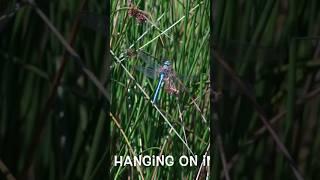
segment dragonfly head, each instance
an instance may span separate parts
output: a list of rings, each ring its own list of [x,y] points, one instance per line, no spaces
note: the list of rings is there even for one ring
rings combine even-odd
[[[165,60],[164,63],[163,67],[162,65],[160,72],[161,70],[161,74],[162,72],[165,76],[169,76],[168,75],[170,72],[171,68],[171,64],[169,60]]]
[[[171,64],[169,60],[165,60],[164,65],[168,66],[172,65]]]

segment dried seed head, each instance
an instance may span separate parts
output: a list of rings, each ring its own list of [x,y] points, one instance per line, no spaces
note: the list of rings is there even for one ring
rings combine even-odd
[[[128,49],[126,52],[127,56],[129,57],[133,57],[137,55],[137,51],[133,49]]]
[[[130,1],[128,1],[129,8],[128,13],[128,15],[135,18],[138,23],[143,23],[147,21],[148,17],[147,13],[146,13],[141,10]]]

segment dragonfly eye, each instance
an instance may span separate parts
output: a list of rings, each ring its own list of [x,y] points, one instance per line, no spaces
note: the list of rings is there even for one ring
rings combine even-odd
[[[170,61],[166,60],[164,63],[164,65],[169,66],[171,65]]]

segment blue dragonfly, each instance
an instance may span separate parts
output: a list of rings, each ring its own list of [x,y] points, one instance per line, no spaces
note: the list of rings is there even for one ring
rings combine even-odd
[[[166,59],[163,62],[161,66],[158,62],[157,64],[157,58],[154,57],[142,51],[138,51],[137,54],[139,59],[143,60],[146,64],[148,66],[144,67],[140,66],[135,67],[135,69],[141,72],[148,77],[154,79],[158,79],[157,88],[156,86],[155,92],[152,99],[152,103],[156,103],[158,99],[160,90],[164,85],[164,90],[168,93],[173,95],[177,95],[182,91],[187,91],[187,89],[175,72],[170,61]]]
[[[160,89],[164,82],[165,80],[166,82],[166,83],[167,87],[169,87],[167,84],[168,84],[168,79],[169,79],[167,71],[169,71],[169,70],[171,66],[171,65],[170,61],[166,60],[164,63],[164,64],[160,69],[159,75],[160,75],[158,84],[153,98],[152,103],[155,103],[157,99]],[[171,85],[170,88],[167,88],[165,89],[170,89],[172,92],[177,93],[179,92],[172,86]]]

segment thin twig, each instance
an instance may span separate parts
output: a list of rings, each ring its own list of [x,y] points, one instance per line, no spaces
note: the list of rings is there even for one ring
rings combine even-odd
[[[205,165],[206,165],[208,168],[209,164],[206,164],[206,160],[204,159],[201,164],[196,177],[196,180],[198,180],[200,177],[201,171],[202,173],[202,168],[205,168],[204,164]],[[206,151],[203,157],[206,157],[210,148],[210,144],[209,143]],[[210,171],[207,171],[207,177],[210,176],[208,175]]]
[[[0,159],[0,170],[6,178],[8,180],[16,180],[16,178],[12,175],[10,171],[3,161]]]

